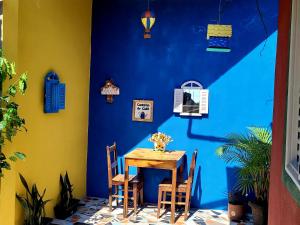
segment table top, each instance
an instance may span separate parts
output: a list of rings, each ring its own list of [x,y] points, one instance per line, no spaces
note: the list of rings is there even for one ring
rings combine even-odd
[[[185,155],[185,151],[179,150],[169,151],[161,152],[157,151],[153,151],[153,149],[145,148],[137,148],[130,152],[125,155],[125,159],[136,159],[154,161],[178,161]]]

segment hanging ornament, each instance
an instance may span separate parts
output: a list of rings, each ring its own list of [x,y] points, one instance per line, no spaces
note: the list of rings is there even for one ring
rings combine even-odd
[[[209,24],[208,24],[208,28],[207,35],[208,44],[207,51],[220,52],[230,52],[231,50],[229,46],[230,42],[230,38],[232,37],[232,26],[230,25]]]
[[[113,103],[113,96],[116,96],[120,94],[120,89],[116,86],[114,84],[112,80],[108,80],[104,83],[106,84],[101,88],[101,95],[105,95],[106,97],[107,102],[109,103]]]
[[[206,50],[208,51],[215,52],[229,52],[231,51],[230,46],[230,39],[232,36],[232,25],[222,25],[220,24],[221,20],[221,8],[222,0],[220,0],[219,5],[219,15],[218,24],[208,24],[207,33],[208,46]]]
[[[147,39],[151,38],[151,32],[150,34],[151,29],[153,26],[155,22],[155,17],[154,13],[150,11],[149,6],[149,0],[148,1],[148,8],[143,14],[141,18],[141,21],[145,29],[144,34],[144,38]]]

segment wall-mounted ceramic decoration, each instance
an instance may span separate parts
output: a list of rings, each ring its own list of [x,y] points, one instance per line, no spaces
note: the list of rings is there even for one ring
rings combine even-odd
[[[44,112],[47,113],[56,113],[60,111],[58,110],[65,109],[65,84],[61,83],[60,83],[58,75],[54,72],[50,71],[52,72],[47,73],[44,80]]]
[[[153,120],[153,101],[151,100],[133,100],[132,116],[132,120],[134,121],[147,122],[152,122]]]
[[[208,114],[208,100],[209,92],[207,89],[203,89],[203,87],[199,82],[195,81],[188,81],[182,84],[180,89],[175,89],[174,92],[174,102],[173,111],[174,113],[178,113],[182,116],[202,116],[202,114]]]
[[[108,103],[112,103],[113,101],[113,96],[119,95],[120,93],[120,89],[116,86],[114,84],[112,80],[108,80],[104,83],[106,84],[101,88],[101,93],[102,95],[106,95],[106,99]]]

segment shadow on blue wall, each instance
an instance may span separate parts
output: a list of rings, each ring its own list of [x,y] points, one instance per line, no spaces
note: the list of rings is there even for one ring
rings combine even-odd
[[[172,149],[183,149],[187,151],[187,161],[189,165],[193,151],[196,147],[199,151],[192,197],[192,204],[197,207],[210,208],[226,208],[228,198],[223,194],[229,190],[225,163],[216,157],[214,151],[225,139],[227,133],[239,132],[249,125],[258,125],[267,126],[272,120],[274,69],[276,46],[277,14],[277,1],[262,1],[261,6],[270,35],[266,47],[261,55],[261,50],[266,37],[255,6],[255,1],[238,0],[225,2],[222,23],[233,25],[233,35],[231,44],[232,52],[228,54],[206,52],[206,24],[216,22],[219,0],[159,0],[151,1],[151,9],[156,13],[157,21],[152,30],[152,39],[144,40],[140,17],[146,8],[146,1],[134,0],[105,0],[93,2],[92,50],[90,89],[88,158],[87,173],[87,195],[107,197],[107,174],[105,146],[117,141],[120,157],[137,146],[153,147],[147,140],[150,134],[159,130],[172,136],[174,140],[167,148]],[[180,117],[173,114],[173,90],[187,80],[196,80],[210,90],[210,111],[207,117],[196,118]],[[131,121],[132,104],[133,99],[154,99],[154,120],[152,124]],[[170,176],[168,171],[144,169],[145,178],[145,201],[157,202],[157,185],[165,177]],[[99,91],[105,80],[112,78],[121,89],[120,96],[115,97],[113,105],[107,104]]]

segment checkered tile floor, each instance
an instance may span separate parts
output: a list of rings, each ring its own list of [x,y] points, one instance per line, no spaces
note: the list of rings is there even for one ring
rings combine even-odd
[[[148,205],[138,210],[137,216],[134,216],[132,212],[127,219],[123,219],[123,208],[119,206],[114,208],[113,212],[109,212],[106,199],[103,199],[88,197],[81,200],[82,206],[79,207],[77,212],[73,215],[65,220],[60,220],[54,219],[51,224],[54,225],[107,225],[138,224],[149,225],[157,224],[160,225],[165,225],[169,224],[170,218],[170,210],[161,210],[161,219],[156,219],[157,209],[155,205]],[[241,223],[229,222],[226,211],[217,210],[190,209],[190,215],[187,221],[184,221],[183,216],[183,211],[179,209],[176,212],[176,225],[182,225],[184,224],[191,225],[252,225],[252,222],[243,222]]]

